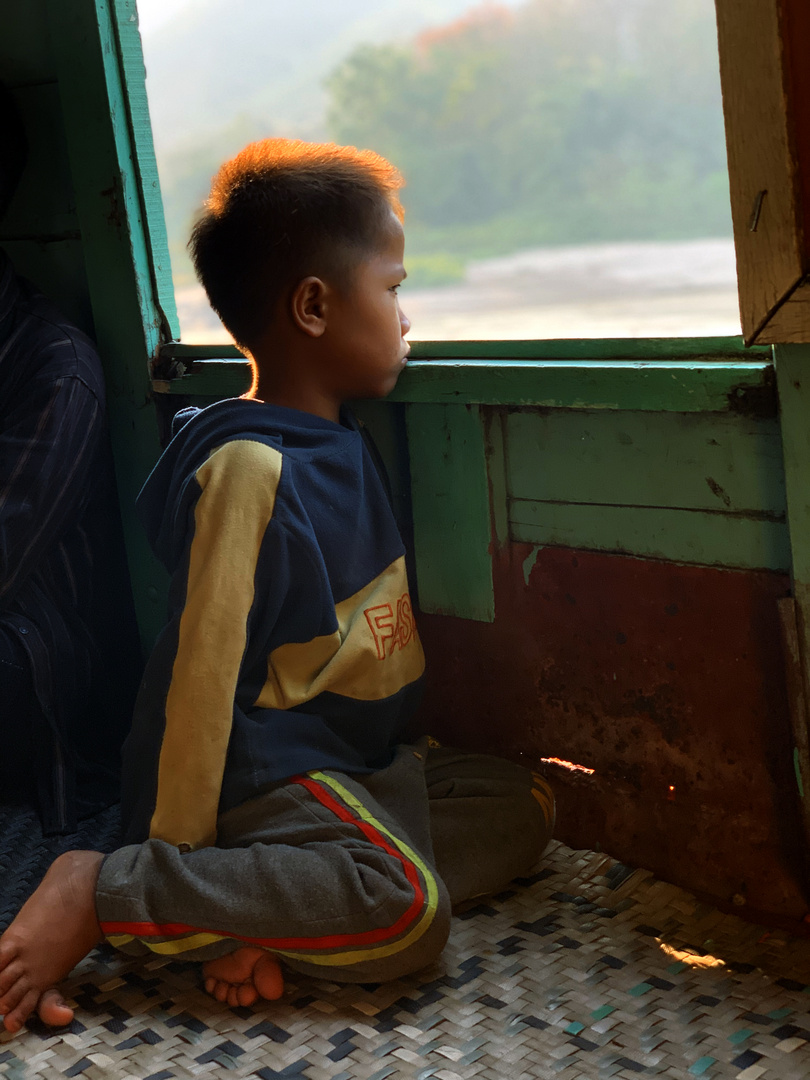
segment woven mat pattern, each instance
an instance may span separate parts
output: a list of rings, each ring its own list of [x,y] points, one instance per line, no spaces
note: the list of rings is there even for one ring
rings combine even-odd
[[[72,1028],[55,1033],[35,1023],[17,1037],[0,1036],[0,1075],[12,1080],[82,1076],[90,1080],[168,1080],[207,1075],[294,1080],[429,1080],[503,1080],[662,1077],[753,1080],[805,1080],[810,1074],[810,943],[745,923],[700,903],[683,891],[601,855],[552,844],[538,872],[498,896],[473,903],[459,913],[440,965],[409,979],[381,986],[344,986],[294,975],[281,1002],[226,1010],[201,991],[198,966],[160,958],[134,962],[101,947],[76,969],[65,989],[78,1008]]]
[[[69,850],[84,849],[111,852],[120,842],[120,813],[117,805],[81,822],[76,833],[64,836],[44,837],[36,809],[27,805],[0,805],[0,931],[6,928],[24,902],[32,893],[57,855]]]

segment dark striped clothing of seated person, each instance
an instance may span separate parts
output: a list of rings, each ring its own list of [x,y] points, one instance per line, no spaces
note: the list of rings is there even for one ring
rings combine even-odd
[[[0,734],[4,749],[0,759],[0,801],[35,800],[46,832],[71,832],[79,817],[117,799],[119,747],[129,725],[139,666],[139,653],[121,537],[106,423],[104,385],[100,362],[93,343],[63,317],[57,308],[17,273],[7,255],[0,248]]]

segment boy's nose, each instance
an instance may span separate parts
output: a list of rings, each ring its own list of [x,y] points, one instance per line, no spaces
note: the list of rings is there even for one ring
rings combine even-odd
[[[404,337],[409,331],[411,327],[410,321],[400,307],[399,313],[401,328],[401,335]]]

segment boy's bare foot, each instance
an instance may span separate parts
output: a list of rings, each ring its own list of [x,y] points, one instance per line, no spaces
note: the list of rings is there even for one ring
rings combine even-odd
[[[56,986],[103,937],[96,918],[95,891],[103,854],[90,851],[73,851],[62,854],[55,860],[39,886],[0,938],[0,1011],[6,1031],[17,1032],[35,1009],[44,1023],[51,1026],[62,1026],[72,1021],[73,1013]]]
[[[283,992],[283,977],[278,960],[270,953],[260,948],[244,946],[223,957],[207,962],[203,966],[206,991],[219,1001],[233,1007],[251,1005],[260,997],[270,1000],[279,999]]]

